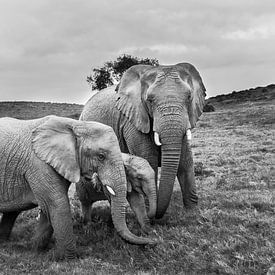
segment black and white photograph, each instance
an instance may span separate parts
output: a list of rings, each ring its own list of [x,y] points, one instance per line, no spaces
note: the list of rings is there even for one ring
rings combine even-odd
[[[0,275],[27,274],[129,274],[143,275],[174,274],[236,274],[275,275],[275,0],[242,0],[236,1],[206,0],[27,0],[0,0]]]

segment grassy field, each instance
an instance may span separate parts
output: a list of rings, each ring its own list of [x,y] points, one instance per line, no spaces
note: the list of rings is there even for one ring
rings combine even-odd
[[[23,213],[18,219],[9,242],[2,243],[0,249],[0,274],[145,274],[265,274],[270,266],[275,263],[275,197],[274,168],[275,100],[259,101],[241,101],[237,104],[218,104],[214,113],[204,113],[193,134],[193,150],[198,193],[200,198],[199,207],[203,218],[195,219],[184,210],[180,192],[176,186],[168,211],[163,219],[153,224],[151,236],[157,237],[161,242],[154,247],[140,247],[127,244],[121,240],[106,219],[108,209],[102,208],[95,210],[100,217],[87,233],[80,222],[79,201],[72,199],[73,222],[80,258],[70,262],[51,262],[51,250],[38,254],[32,248],[31,241],[36,225],[36,209]],[[137,223],[129,209],[127,222],[131,231],[140,235]]]

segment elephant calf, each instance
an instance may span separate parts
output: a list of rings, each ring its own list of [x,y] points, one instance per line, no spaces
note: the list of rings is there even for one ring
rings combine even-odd
[[[111,200],[111,210],[114,226],[122,238],[131,243],[138,244],[155,243],[151,239],[138,237],[131,233],[127,227],[125,217],[127,184],[124,166],[117,138],[112,128],[106,125],[96,122],[84,122],[71,119],[51,116],[33,120],[19,120],[11,118],[0,118],[0,211],[3,215],[0,224],[0,239],[8,239],[15,221],[20,212],[39,206],[41,210],[41,215],[38,228],[37,241],[38,246],[45,247],[53,232],[55,235],[57,250],[55,255],[57,259],[62,258],[73,258],[76,254],[76,248],[68,195],[68,189],[71,182],[79,183],[80,177],[92,177],[95,171],[104,186],[104,192],[109,193]]]
[[[123,153],[122,157],[125,169],[127,181],[127,199],[142,229],[146,234],[149,230],[148,226],[149,222],[149,218],[154,218],[156,210],[156,194],[155,175],[154,171],[148,162],[143,158]],[[102,190],[103,185],[100,181],[97,176],[93,176],[92,183],[83,180],[78,184],[76,186],[76,192],[81,204],[85,224],[91,220],[91,207],[94,202],[101,200],[107,200],[107,198]],[[143,194],[147,196],[149,203],[148,217],[147,214]]]

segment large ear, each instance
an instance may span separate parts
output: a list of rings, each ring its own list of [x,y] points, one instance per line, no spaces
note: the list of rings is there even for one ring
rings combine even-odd
[[[44,161],[50,165],[61,175],[66,179],[71,182],[78,182],[80,179],[80,168],[77,160],[76,145],[76,137],[72,129],[71,121],[70,119],[55,117],[51,117],[42,124],[33,131],[33,138],[32,143],[33,149],[36,154],[40,159]]]
[[[191,128],[194,128],[199,118],[203,111],[203,108],[205,104],[206,90],[199,73],[194,66],[188,63],[182,63],[175,65],[177,66],[181,69],[182,69],[189,75],[188,80],[188,84],[190,85],[191,89],[191,93],[190,104],[188,107],[188,113],[191,126]]]
[[[116,106],[130,121],[138,130],[144,133],[149,133],[150,129],[150,122],[149,115],[142,101],[142,89],[143,89],[141,81],[142,74],[146,71],[152,68],[154,66],[146,65],[135,65],[128,69],[124,74],[119,85],[117,95],[117,99]]]

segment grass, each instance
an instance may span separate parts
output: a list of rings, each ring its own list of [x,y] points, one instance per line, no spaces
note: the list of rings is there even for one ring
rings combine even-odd
[[[37,213],[36,209],[23,213],[18,219],[9,242],[2,243],[0,249],[0,274],[129,274],[265,274],[270,266],[275,263],[275,198],[274,167],[274,101],[267,102],[257,101],[224,106],[213,113],[204,113],[193,134],[193,150],[195,165],[197,190],[200,198],[199,206],[202,218],[198,219],[184,210],[178,184],[174,189],[174,193],[167,213],[163,219],[153,223],[151,235],[159,239],[160,243],[154,247],[140,247],[127,244],[121,240],[108,221],[104,220],[109,209],[101,208],[95,210],[101,218],[87,232],[81,223],[79,203],[76,199],[71,198],[74,228],[77,241],[77,247],[80,258],[69,262],[55,262],[51,260],[51,250],[39,254],[32,249],[31,241],[36,223],[35,217]],[[130,230],[136,234],[140,234],[139,227],[133,215],[129,210],[127,220]]]

